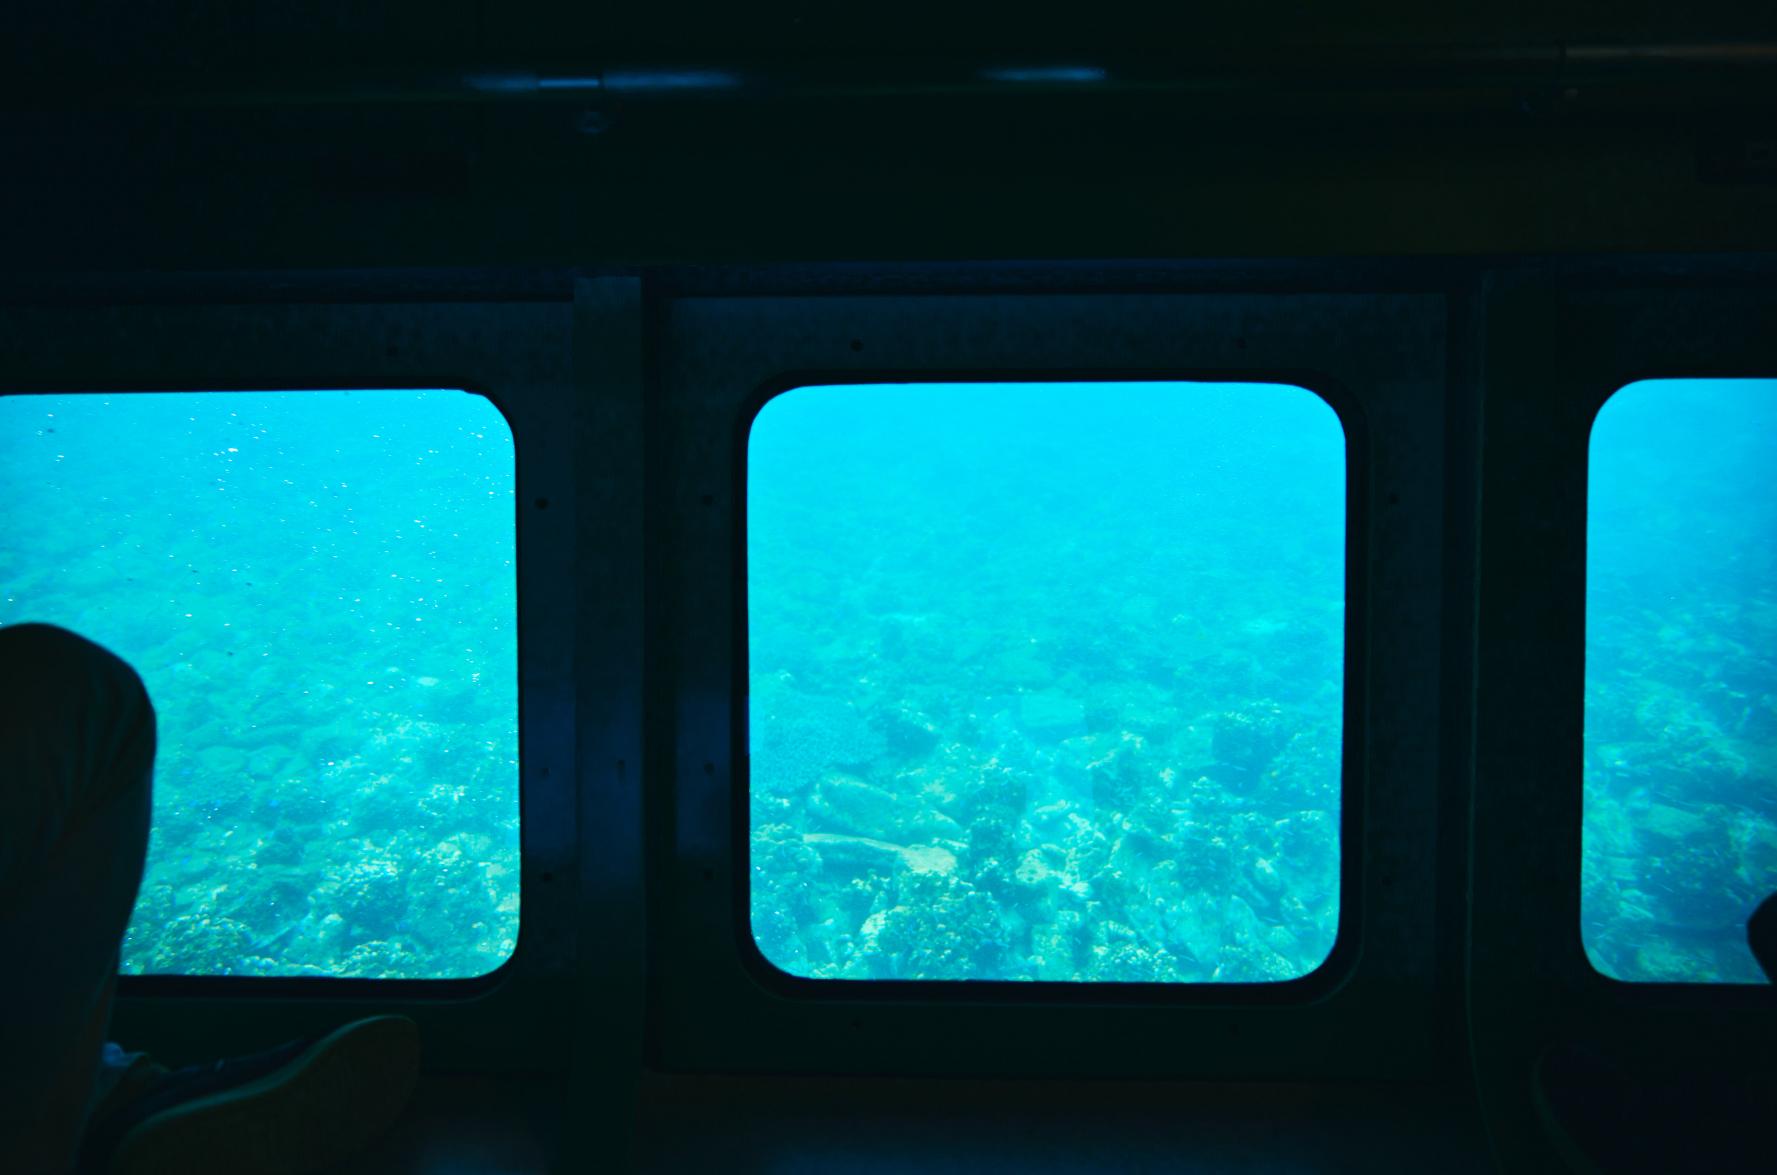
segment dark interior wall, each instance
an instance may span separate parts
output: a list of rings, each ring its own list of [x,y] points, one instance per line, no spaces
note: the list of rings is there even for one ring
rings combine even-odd
[[[1777,117],[1777,5],[1544,4],[1256,3],[1156,16],[1132,5],[958,5],[941,12],[786,3],[642,5],[385,1],[355,4],[116,4],[41,6],[0,51],[0,130],[9,151],[0,211],[12,273],[644,264],[707,261],[1319,256],[1757,250],[1777,247],[1777,186],[1770,131]],[[1084,80],[991,82],[982,70],[1031,63],[1097,69]]]
[[[1691,0],[1683,5],[1656,0],[1449,0],[1436,4],[1402,0],[1276,0],[1158,5],[1139,0],[1028,0],[1015,4],[976,0],[842,6],[806,0],[664,0],[648,4],[607,0],[159,0],[86,0],[77,3],[29,6],[14,14],[1,56],[14,83],[24,73],[45,78],[75,59],[105,68],[155,73],[197,67],[246,71],[270,67],[455,65],[659,57],[762,58],[830,53],[904,56],[958,53],[1139,51],[1149,53],[1280,46],[1478,45],[1540,42],[1673,42],[1754,37],[1777,30],[1777,15],[1757,0]]]
[[[680,112],[642,112],[589,141],[569,110],[330,110],[308,113],[92,115],[35,119],[1,211],[18,233],[8,259],[16,269],[227,269],[574,264],[755,260],[974,259],[1745,250],[1777,248],[1777,185],[1704,181],[1697,156],[1719,125],[1708,118],[1525,123],[1324,125],[1312,116],[1255,125],[1024,105],[947,118],[935,110],[708,111],[688,125]]]

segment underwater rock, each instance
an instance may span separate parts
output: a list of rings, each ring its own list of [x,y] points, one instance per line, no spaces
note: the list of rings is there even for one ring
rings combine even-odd
[[[1652,840],[1675,844],[1706,833],[1711,828],[1711,822],[1706,816],[1664,804],[1652,804],[1638,816],[1636,823],[1639,833]]]
[[[364,778],[355,773],[350,777],[351,817],[354,830],[372,833],[394,833],[413,825],[420,799],[411,783],[389,774],[383,774]],[[428,813],[436,818],[438,808],[435,804]]]
[[[1188,893],[1180,906],[1160,911],[1165,929],[1164,937],[1159,940],[1178,958],[1191,960],[1205,979],[1209,979],[1227,937],[1221,899],[1210,895]]]
[[[1182,821],[1172,836],[1173,858],[1177,863],[1181,883],[1189,890],[1213,894],[1226,892],[1235,873],[1233,849],[1226,838],[1216,826],[1200,822]]]
[[[1296,978],[1301,974],[1301,969],[1289,960],[1262,943],[1255,942],[1250,944],[1224,945],[1216,955],[1217,964],[1211,979],[1216,982],[1281,982]]]
[[[1765,693],[1745,704],[1734,726],[1737,737],[1767,745],[1777,742],[1777,694]]]
[[[854,873],[889,873],[901,867],[915,873],[953,874],[958,860],[952,850],[936,845],[902,845],[860,836],[824,833],[807,833],[802,836],[803,844],[819,852],[818,860]]]
[[[150,875],[141,886],[133,913],[125,933],[119,969],[123,974],[142,974],[145,970],[144,962],[156,948],[156,940],[175,917],[178,903],[174,887]]]
[[[1040,647],[1026,640],[1009,642],[992,660],[989,668],[991,679],[1011,687],[1037,689],[1052,682],[1056,675],[1050,663],[1036,650]]]
[[[474,790],[460,774],[449,770],[442,772],[429,771],[418,773],[401,771],[379,776],[366,788],[365,796],[377,799],[386,813],[388,804],[404,805],[409,814],[407,820],[384,825],[385,831],[396,832],[419,827],[430,830],[474,823],[476,816]]]
[[[1054,923],[1033,927],[1031,934],[1031,961],[1038,981],[1067,982],[1077,979],[1078,968],[1074,958],[1074,944],[1068,928]]]
[[[888,748],[884,739],[851,702],[779,687],[754,698],[751,768],[753,786],[777,793],[811,789],[831,771],[864,768],[880,760]]]
[[[1685,947],[1662,937],[1653,939],[1639,946],[1633,953],[1634,963],[1629,973],[1634,979],[1642,981],[1686,983],[1704,983],[1719,982],[1721,977],[1712,957],[1706,952]]]
[[[278,825],[272,829],[270,835],[261,840],[254,856],[255,861],[261,865],[282,866],[294,865],[302,859],[304,843],[292,825]]]
[[[915,758],[929,753],[940,742],[940,732],[936,724],[924,713],[907,705],[902,705],[884,713],[878,720],[889,751],[904,758]]]
[[[862,924],[872,912],[886,907],[885,896],[887,880],[885,874],[871,872],[866,875],[851,878],[844,888],[837,891],[832,902],[844,927],[855,927]]]
[[[1148,794],[1155,783],[1154,774],[1141,762],[1145,739],[1128,731],[1075,737],[1063,741],[1055,753],[1050,769],[1056,791],[1088,815],[1100,806],[1115,811],[1127,811]]]
[[[299,769],[299,764],[295,757],[287,748],[277,745],[259,747],[249,755],[246,762],[246,772],[256,780],[274,781]]]
[[[842,832],[865,836],[893,835],[901,829],[908,814],[898,796],[855,777],[844,775],[829,775],[821,781],[810,807],[811,814],[820,823]]]
[[[428,960],[406,944],[399,941],[375,940],[359,944],[342,960],[336,973],[343,977],[401,977],[422,978],[427,976]]]
[[[1340,834],[1337,818],[1330,811],[1310,809],[1296,811],[1275,821],[1272,830],[1280,869],[1285,861],[1291,874],[1291,889],[1298,893],[1323,888],[1326,881],[1336,883],[1338,875]]]
[[[1076,881],[1064,871],[1065,858],[1058,849],[1051,846],[1029,849],[1020,859],[1014,871],[1014,879],[1021,885],[1036,888],[1049,886],[1071,887]]]
[[[906,841],[933,839],[961,841],[966,836],[961,826],[941,812],[923,805],[915,797],[906,797],[848,775],[834,774],[823,779],[809,809],[814,823],[835,831],[861,836]]]
[[[1744,813],[1733,823],[1730,834],[1736,863],[1736,873],[1740,880],[1755,890],[1777,890],[1777,826],[1767,819]]]
[[[347,935],[367,939],[387,938],[394,930],[396,923],[407,910],[406,886],[398,862],[391,856],[378,851],[369,841],[361,841],[361,855],[335,870],[319,891],[326,908],[340,914],[347,921]]]
[[[1055,689],[1023,694],[1019,702],[1018,719],[1019,727],[1028,738],[1037,743],[1059,743],[1086,733],[1085,707],[1076,699]]]
[[[797,922],[784,910],[767,908],[763,910],[755,903],[751,924],[754,940],[760,951],[773,965],[793,975],[807,975],[809,966],[808,954],[798,934]]]
[[[1129,941],[1119,941],[1107,946],[1095,948],[1083,978],[1095,982],[1169,982],[1184,978],[1178,960],[1165,947],[1148,947]]]
[[[1244,874],[1257,900],[1256,904],[1268,909],[1274,909],[1286,891],[1286,883],[1275,862],[1268,858],[1258,857],[1249,862]]]
[[[1300,959],[1304,957],[1300,942],[1295,934],[1285,926],[1277,925],[1269,928],[1264,935],[1264,942],[1278,956],[1286,960]]]
[[[1196,730],[1188,730],[1171,691],[1159,689],[1149,683],[1129,686],[1124,692],[1119,717],[1121,726],[1152,741],[1164,741],[1182,747],[1201,734]],[[1197,761],[1208,762],[1208,732],[1204,729],[1201,733],[1202,749]]]
[[[922,979],[964,979],[1004,973],[1007,944],[1000,908],[994,898],[958,878],[933,872],[903,875],[897,884],[896,903],[872,914],[858,930],[859,956],[866,973],[875,978]]]
[[[991,859],[1007,860],[1015,855],[1013,832],[1015,826],[1001,814],[989,812],[977,816],[970,824],[966,833],[966,841],[969,858],[972,862],[983,863]]]
[[[329,788],[313,777],[297,777],[282,782],[274,789],[268,789],[258,797],[255,815],[264,824],[292,822],[299,826],[319,824],[337,816],[336,807],[329,799]]]
[[[750,867],[756,894],[767,888],[805,885],[806,881],[818,874],[822,866],[822,857],[803,842],[802,835],[791,825],[782,822],[756,826],[750,835]]]
[[[462,831],[454,834],[449,839],[455,842],[459,850],[469,860],[483,862],[499,859],[516,866],[518,852],[517,837],[509,835],[497,841],[495,837],[476,831]]]
[[[986,820],[997,821],[1008,828],[1016,824],[1019,815],[1024,809],[1029,788],[1026,778],[1021,774],[993,760],[980,769],[975,779],[963,788],[963,798],[976,823]]]
[[[1216,764],[1235,770],[1248,777],[1257,777],[1265,773],[1289,741],[1290,733],[1284,723],[1282,710],[1275,703],[1258,702],[1242,710],[1224,712],[1215,720],[1211,748]]]
[[[243,961],[257,954],[249,927],[236,919],[205,911],[178,915],[153,928],[143,927],[140,946],[131,951],[144,974],[168,972],[210,975],[243,974]]]
[[[1148,759],[1146,739],[1133,732],[1123,731],[1102,740],[1101,754],[1087,765],[1094,799],[1099,806],[1108,806],[1114,810],[1127,811],[1145,795],[1165,790],[1170,785],[1170,778],[1161,774]]]
[[[248,772],[248,755],[236,747],[224,745],[212,745],[203,748],[196,756],[199,768],[217,784],[224,784],[238,780]]]
[[[1339,807],[1343,771],[1342,752],[1342,733],[1338,720],[1330,719],[1297,726],[1269,766],[1268,778],[1273,782],[1267,797],[1286,808]],[[1300,715],[1292,715],[1292,723],[1302,723]]]

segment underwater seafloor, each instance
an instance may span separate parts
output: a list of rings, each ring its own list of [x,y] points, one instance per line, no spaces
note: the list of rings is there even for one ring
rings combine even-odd
[[[1343,501],[1339,440],[1325,410],[1290,388],[1155,386],[805,389],[767,406],[750,451],[751,925],[764,957],[790,974],[812,978],[1226,982],[1290,980],[1324,961],[1337,929]],[[1624,391],[1604,413],[1593,451],[1581,943],[1604,975],[1639,982],[1763,982],[1745,941],[1745,920],[1777,881],[1777,381],[1670,381]]]
[[[1329,409],[1300,388],[1243,385],[987,385],[797,390],[767,406],[748,446],[751,924],[767,960],[812,978],[1209,982],[1276,981],[1305,975],[1327,957],[1338,925],[1344,568],[1344,444]],[[149,868],[122,953],[125,972],[444,979],[487,973],[512,953],[520,916],[512,441],[491,404],[459,392],[0,397],[0,623],[58,622],[113,648],[142,672],[160,716]],[[1659,381],[1621,392],[1600,418],[1592,459],[1581,941],[1603,974],[1634,981],[1759,982],[1743,922],[1777,883],[1777,399],[1773,381]]]
[[[1582,943],[1593,965],[1607,976],[1632,982],[1765,983],[1747,944],[1745,922],[1760,902],[1777,890],[1777,380],[1656,380],[1630,384],[1605,404],[1593,429],[1589,474],[1587,662],[1581,915]]]
[[[0,397],[0,623],[58,623],[106,646],[137,668],[157,709],[159,734],[148,867],[121,955],[124,973],[458,979],[488,973],[512,954],[519,925],[519,872],[513,450],[508,427],[488,401],[458,391]]]
[[[1280,385],[1082,384],[798,388],[765,406],[749,440],[747,514],[752,932],[767,961],[805,978],[1260,983],[1301,977],[1327,959],[1339,923],[1346,441],[1333,411],[1309,391]]]

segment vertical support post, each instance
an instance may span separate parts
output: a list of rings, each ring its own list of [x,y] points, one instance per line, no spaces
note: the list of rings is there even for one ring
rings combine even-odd
[[[646,967],[642,731],[644,602],[644,322],[641,280],[630,276],[578,279],[575,288],[573,353],[578,620],[574,642],[579,757],[576,776],[579,840],[578,983],[567,1132],[558,1158],[558,1170],[626,1171],[632,1167],[638,1089],[643,1059]]]

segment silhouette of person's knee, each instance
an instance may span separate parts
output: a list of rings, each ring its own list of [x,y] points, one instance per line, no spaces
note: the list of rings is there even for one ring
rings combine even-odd
[[[1768,980],[1777,982],[1777,894],[1772,894],[1761,903],[1748,921],[1747,930],[1749,944],[1753,954]]]
[[[102,812],[121,804],[140,811],[145,850],[149,778],[157,746],[154,710],[138,673],[110,651],[65,629],[43,624],[0,626],[0,777],[8,781],[4,799],[7,818],[0,829],[0,909],[22,900]],[[132,864],[125,859],[114,872],[129,874]],[[84,911],[69,910],[68,917],[79,918]]]
[[[77,1146],[108,1020],[117,956],[142,874],[149,829],[155,729],[154,709],[138,674],[114,654],[78,635],[47,624],[0,626],[0,938],[27,951],[17,967],[0,968],[0,1039],[7,1041],[8,1065],[0,1077],[0,1142],[23,1156],[23,1169],[63,1167]]]
[[[135,670],[109,650],[70,631],[52,625],[29,623],[0,627],[0,725],[0,734],[45,734],[43,724],[81,726],[87,734],[94,719],[129,719],[148,706],[147,692]]]

